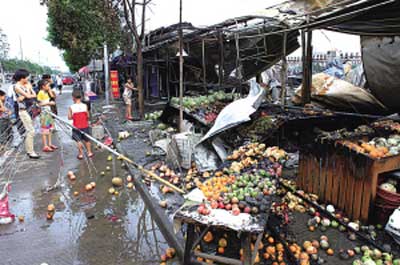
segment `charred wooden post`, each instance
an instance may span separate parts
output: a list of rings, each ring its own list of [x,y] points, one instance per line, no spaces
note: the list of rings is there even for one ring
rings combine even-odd
[[[224,42],[223,34],[222,30],[218,30],[219,47],[220,49],[219,67],[219,75],[218,73],[219,79],[219,86],[221,86],[223,82],[224,76],[222,75],[224,75],[223,71],[224,67],[224,47],[223,40]]]
[[[235,39],[236,57],[236,70],[235,74],[237,79],[242,80],[242,76],[240,66],[241,68],[240,50],[239,34],[237,32],[235,35]],[[239,89],[240,94],[242,94],[242,87],[241,85]]]
[[[302,97],[302,101],[303,105],[307,104],[311,102],[311,93],[312,71],[312,31],[304,31],[304,29],[301,33],[302,44],[302,48],[303,70],[303,74]]]
[[[251,244],[251,237],[249,233],[242,233],[241,236],[241,244],[243,251],[243,265],[252,265],[253,263],[252,259]]]
[[[187,227],[187,235],[185,245],[185,250],[183,260],[183,264],[191,264],[192,254],[192,249],[194,244],[195,238],[195,225],[193,224],[188,224]]]
[[[183,39],[182,18],[182,0],[180,0],[180,10],[179,39],[179,102],[180,106],[179,115],[179,131],[183,133],[184,128],[183,127]]]
[[[169,101],[171,97],[170,90],[170,60],[168,51],[167,50],[166,65],[166,83],[167,95],[168,101]]]
[[[286,100],[287,90],[286,86],[287,76],[287,58],[286,60],[287,52],[287,34],[285,31],[283,34],[283,50],[282,52],[283,56],[282,60],[281,77],[281,103],[282,105],[286,105]]]
[[[307,103],[311,102],[311,95],[312,77],[312,55],[313,51],[312,40],[312,31],[308,31],[307,34],[307,49],[306,54],[307,58],[306,63],[307,61],[307,70],[308,68],[307,77],[307,93],[308,91],[307,97],[308,101]]]
[[[202,42],[202,62],[203,80],[203,85],[204,91],[207,95],[208,92],[207,87],[207,81],[206,64],[206,59],[205,55],[206,49],[205,44],[205,40],[203,37]]]

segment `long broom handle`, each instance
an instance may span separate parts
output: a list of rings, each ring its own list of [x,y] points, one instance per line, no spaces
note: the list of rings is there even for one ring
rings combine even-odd
[[[137,168],[138,170],[165,185],[182,194],[186,194],[184,193],[186,192],[167,181],[163,179],[153,172],[150,171],[146,169],[142,166],[125,156],[99,141],[95,138],[88,134],[80,130],[72,125],[68,122],[62,119],[58,116],[51,112],[47,110],[42,110],[49,114],[54,118],[71,128],[77,130],[84,135],[89,139],[95,143],[101,146],[108,151],[123,160]]]

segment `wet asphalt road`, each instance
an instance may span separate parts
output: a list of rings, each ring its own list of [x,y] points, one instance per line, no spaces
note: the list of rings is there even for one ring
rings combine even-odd
[[[167,244],[152,219],[143,202],[134,190],[122,187],[118,196],[108,194],[108,190],[111,186],[112,171],[107,171],[106,167],[112,165],[107,159],[108,154],[104,151],[96,150],[93,162],[76,160],[77,151],[74,143],[71,139],[69,129],[66,133],[59,127],[55,135],[56,143],[61,149],[53,153],[45,153],[39,152],[42,157],[38,160],[29,160],[23,153],[19,155],[14,167],[15,176],[12,180],[12,190],[9,195],[11,212],[17,216],[24,216],[24,222],[17,221],[8,225],[0,225],[0,265],[39,265],[44,263],[49,265],[134,264],[159,264],[159,258],[163,251],[167,248]],[[66,118],[67,108],[72,102],[71,97],[71,88],[67,87],[57,101],[59,116]],[[46,220],[47,206],[50,202],[56,206],[56,212],[53,221]],[[84,191],[84,185],[93,181],[97,182],[96,188],[90,192]],[[71,182],[65,175],[70,169],[77,174],[77,181]],[[127,173],[122,169],[120,161],[117,161],[117,175],[125,178]],[[36,134],[35,148],[38,152],[41,148],[40,135]],[[47,192],[46,188],[54,185],[58,183],[57,188]],[[100,171],[106,171],[106,176],[101,176]],[[79,192],[78,196],[73,195],[75,191]]]

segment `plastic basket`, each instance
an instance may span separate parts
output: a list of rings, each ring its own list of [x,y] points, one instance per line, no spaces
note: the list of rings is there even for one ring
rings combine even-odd
[[[91,131],[91,135],[95,138],[99,140],[103,139],[105,135],[104,131],[104,127],[101,125],[94,125],[93,127],[92,125]]]

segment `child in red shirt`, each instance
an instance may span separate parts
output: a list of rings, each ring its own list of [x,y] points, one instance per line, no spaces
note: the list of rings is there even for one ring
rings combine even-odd
[[[92,153],[90,140],[82,132],[89,134],[89,113],[87,105],[81,102],[82,95],[80,91],[75,90],[72,94],[74,104],[69,107],[68,114],[68,119],[73,121],[73,125],[76,129],[72,129],[72,137],[77,143],[79,153],[77,158],[81,160],[83,157],[83,145],[82,141],[84,142],[86,147],[89,159],[95,155]]]

